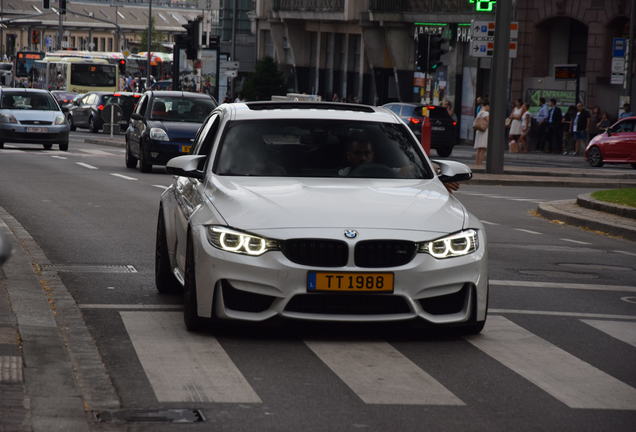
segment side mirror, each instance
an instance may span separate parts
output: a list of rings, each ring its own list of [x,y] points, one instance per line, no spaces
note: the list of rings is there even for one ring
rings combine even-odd
[[[132,113],[131,115],[131,119],[140,121],[143,120],[143,116],[137,113]]]
[[[205,176],[204,172],[198,169],[199,162],[205,159],[206,155],[187,155],[183,156],[180,156],[173,158],[168,161],[166,166],[167,172],[174,175],[202,180]]]
[[[466,181],[472,179],[472,171],[467,165],[458,162],[446,160],[433,160],[432,162],[439,166],[438,178],[444,183]]]

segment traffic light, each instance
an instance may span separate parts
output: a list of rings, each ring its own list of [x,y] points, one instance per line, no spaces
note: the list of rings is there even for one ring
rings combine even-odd
[[[36,30],[33,30],[31,34],[31,43],[34,45],[39,45],[40,41],[40,32]]]
[[[42,5],[43,9],[50,9],[50,0],[43,0]]]
[[[121,59],[118,61],[119,71],[120,75],[124,75],[126,70],[126,61],[125,59]]]
[[[430,35],[429,54],[429,71],[435,71],[442,64],[441,60],[441,56],[447,52],[442,49],[443,39],[441,35]]]
[[[67,2],[67,0],[59,0],[59,13],[62,15],[66,14]]]
[[[182,26],[187,30],[187,35],[185,38],[185,42],[187,43],[186,50],[186,58],[192,60],[197,59],[198,55],[198,50],[200,46],[201,40],[201,18],[197,18],[197,19],[193,21],[189,21]]]
[[[429,35],[419,34],[417,38],[417,48],[416,65],[418,70],[425,71],[427,67],[428,53],[428,41]]]

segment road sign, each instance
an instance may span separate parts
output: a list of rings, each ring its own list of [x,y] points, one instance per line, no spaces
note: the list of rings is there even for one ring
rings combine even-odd
[[[610,84],[621,85],[625,84],[625,75],[627,43],[628,39],[624,38],[612,38],[612,50],[611,73]]]
[[[627,43],[627,39],[625,38],[612,38],[612,57],[626,58],[625,57]]]
[[[469,55],[473,57],[492,57],[494,50],[495,30],[496,26],[494,21],[473,21],[471,24],[470,38]],[[510,35],[509,58],[516,58],[517,54],[517,43],[519,27],[519,22],[512,22],[510,25]]]

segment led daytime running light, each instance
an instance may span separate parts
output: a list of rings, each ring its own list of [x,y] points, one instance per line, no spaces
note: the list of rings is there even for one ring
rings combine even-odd
[[[258,256],[268,251],[278,249],[278,242],[275,240],[268,239],[220,226],[210,226],[207,231],[208,239],[211,244],[219,249],[230,252],[254,256]]]
[[[477,250],[479,245],[478,240],[478,235],[476,230],[471,229],[432,241],[424,242],[418,244],[418,252],[423,253],[427,253],[436,258],[441,259],[460,256],[464,256]]]

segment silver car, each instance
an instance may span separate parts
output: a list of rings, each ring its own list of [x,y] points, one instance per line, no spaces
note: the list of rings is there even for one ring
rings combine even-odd
[[[64,115],[55,99],[49,91],[37,89],[11,88],[0,88],[0,148],[4,147],[5,142],[42,144],[45,149],[51,149],[54,144],[58,144],[60,150],[67,151],[69,139],[69,126]]]
[[[413,134],[396,115],[382,108],[332,103],[285,103],[253,102],[220,105],[206,120],[198,133],[192,153],[169,160],[167,170],[178,177],[162,195],[158,220],[156,259],[156,284],[159,292],[184,289],[184,318],[187,329],[196,330],[211,319],[263,321],[277,316],[302,320],[351,322],[380,322],[417,320],[443,326],[455,326],[468,333],[480,332],[486,319],[488,288],[487,245],[484,227],[443,185],[471,178],[469,167],[453,161],[437,161],[437,169],[426,156]]]

